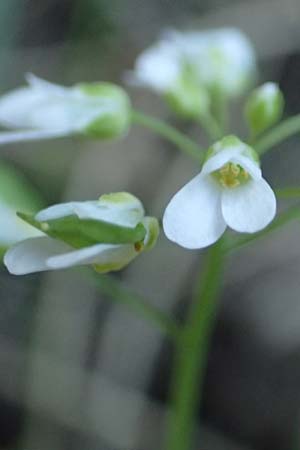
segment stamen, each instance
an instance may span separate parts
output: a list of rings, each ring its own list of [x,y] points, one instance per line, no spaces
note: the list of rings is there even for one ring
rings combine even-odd
[[[240,165],[229,162],[219,169],[212,174],[217,180],[224,188],[234,188],[244,183],[249,179],[249,175],[247,171],[242,167]]]

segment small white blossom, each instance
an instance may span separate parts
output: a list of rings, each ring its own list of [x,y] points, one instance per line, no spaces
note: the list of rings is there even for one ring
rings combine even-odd
[[[147,49],[137,58],[134,70],[128,77],[132,84],[149,87],[160,93],[168,93],[174,91],[181,85],[186,73],[187,67],[189,72],[189,82],[193,82],[210,90],[218,90],[229,96],[234,96],[240,94],[247,88],[255,73],[255,55],[252,45],[244,34],[235,28],[224,28],[215,30],[186,32],[170,31],[164,34],[159,42]]]
[[[28,86],[16,89],[0,97],[0,124],[7,128],[11,128],[18,131],[0,133],[0,144],[28,140],[44,139],[82,133],[94,135],[98,133],[99,137],[109,137],[127,132],[130,113],[130,104],[127,96],[121,88],[109,83],[102,83],[80,84],[70,87],[65,87],[48,82],[30,74],[27,76]]]
[[[193,249],[202,248],[210,245],[217,241],[224,232],[227,226],[238,232],[251,233],[257,232],[267,226],[275,216],[276,210],[276,200],[273,190],[263,178],[256,153],[248,146],[233,136],[228,136],[215,144],[208,152],[208,157],[202,168],[201,172],[181,189],[171,200],[166,209],[163,219],[164,231],[169,239],[186,248]]]
[[[145,216],[143,206],[139,200],[129,193],[122,192],[113,194],[103,195],[98,201],[72,202],[55,205],[41,211],[35,216],[35,220],[45,232],[44,236],[25,240],[11,247],[5,254],[4,262],[10,273],[19,275],[42,271],[61,269],[79,265],[93,265],[95,269],[102,273],[123,268],[143,250],[152,248],[156,241],[159,231],[158,221],[153,217]],[[53,220],[76,217],[80,221],[91,221],[97,225],[97,221],[110,225],[135,229],[138,224],[142,224],[144,232],[142,241],[126,243],[114,243],[102,242],[84,246],[79,239],[77,244],[73,246],[66,242],[67,239],[50,237],[47,233],[51,234]],[[73,241],[79,238],[75,227],[70,234]],[[65,228],[61,228],[61,236],[65,237]],[[94,236],[87,236],[88,241],[94,239]]]

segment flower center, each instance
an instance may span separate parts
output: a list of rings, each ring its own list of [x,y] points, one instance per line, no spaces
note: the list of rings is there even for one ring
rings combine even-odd
[[[244,169],[240,165],[229,162],[229,163],[225,164],[222,168],[212,173],[213,177],[217,180],[222,187],[229,188],[234,188],[239,186],[243,184],[249,180],[249,173]]]

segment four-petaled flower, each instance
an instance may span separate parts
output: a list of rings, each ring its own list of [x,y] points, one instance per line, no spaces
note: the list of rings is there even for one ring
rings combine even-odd
[[[141,251],[150,249],[155,245],[159,232],[157,218],[145,216],[143,206],[137,198],[125,192],[102,195],[98,201],[72,202],[55,205],[41,211],[34,217],[23,214],[19,214],[22,218],[37,228],[44,232],[44,236],[25,240],[11,247],[5,255],[4,262],[9,271],[13,274],[18,275],[49,270],[61,269],[79,265],[93,265],[96,270],[102,273],[121,269],[134,259]]]
[[[202,248],[210,245],[217,241],[224,232],[227,226],[238,232],[251,233],[257,232],[267,226],[272,220],[276,212],[276,199],[273,191],[267,182],[263,179],[257,155],[254,150],[233,136],[227,136],[212,146],[207,153],[207,158],[200,173],[182,188],[171,200],[164,213],[163,222],[164,231],[169,239],[186,248],[193,249]]]

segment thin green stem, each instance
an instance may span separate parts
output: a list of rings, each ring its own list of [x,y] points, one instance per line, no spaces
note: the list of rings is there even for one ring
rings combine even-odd
[[[175,351],[174,372],[174,377],[171,388],[171,410],[167,426],[166,445],[166,450],[190,450],[195,426],[195,418],[200,399],[199,394],[202,389],[207,360],[208,348],[215,321],[218,303],[217,302],[222,276],[223,259],[222,252],[222,240],[208,250],[206,265],[203,273],[202,269],[196,290],[194,300],[188,312],[187,320],[177,341],[177,347]]]
[[[102,293],[110,297],[110,298],[118,303],[123,304],[130,308],[134,313],[158,327],[163,333],[165,333],[171,337],[176,339],[179,334],[179,327],[175,321],[169,317],[163,312],[152,305],[140,295],[131,291],[127,288],[118,280],[108,275],[103,275],[98,273],[93,270],[88,272],[89,276],[92,277],[98,288]]]
[[[275,193],[278,198],[285,199],[296,199],[300,197],[300,187],[287,187],[285,188],[281,188],[275,189]]]
[[[213,141],[218,139],[222,137],[222,131],[218,123],[211,114],[207,113],[202,115],[201,116],[199,120],[199,121],[201,125],[205,130],[208,135]]]
[[[280,214],[269,226],[260,232],[254,234],[244,235],[240,237],[233,240],[227,240],[227,242],[223,249],[226,254],[237,250],[256,241],[281,228],[288,223],[294,220],[300,219],[300,206],[298,205],[292,207],[285,211]]]
[[[300,132],[300,114],[295,116],[294,116],[287,119],[274,128],[259,139],[257,141],[254,145],[255,150],[261,155],[265,154],[266,152],[286,139]]]
[[[215,116],[217,121],[219,124],[221,130],[222,130],[223,134],[226,134],[228,127],[228,101],[227,97],[223,92],[219,92],[218,95],[215,96],[214,101]]]
[[[168,124],[158,119],[135,110],[132,110],[132,122],[145,127],[153,131],[157,134],[161,136],[169,141],[173,144],[177,146],[182,152],[195,159],[199,162],[203,161],[204,154],[202,149],[191,139],[187,136]]]

